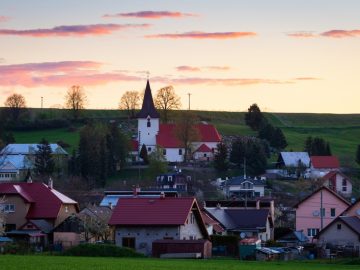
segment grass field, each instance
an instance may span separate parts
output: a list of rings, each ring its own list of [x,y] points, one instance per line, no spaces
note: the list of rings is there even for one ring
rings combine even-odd
[[[32,256],[0,255],[0,263],[1,269],[12,270],[37,270],[41,269],[46,270],[67,270],[71,269],[82,270],[96,269],[97,270],[108,270],[112,269],[127,270],[165,270],[169,269],[174,270],[233,270],[237,269],[242,270],[285,270],[289,269],[293,270],[314,269],[335,269],[339,270],[344,269],[359,269],[359,265],[345,265],[336,263],[312,262],[245,262],[237,260],[171,260],[149,259],[107,258],[72,257],[54,256]]]
[[[342,166],[355,167],[355,153],[357,145],[360,144],[360,114],[323,114],[301,113],[265,113],[266,118],[274,125],[282,128],[288,142],[287,150],[302,151],[306,137],[311,136],[319,136],[330,142],[332,152],[340,158]],[[193,111],[199,116],[200,120],[214,124],[222,135],[257,135],[244,123],[244,112],[222,112],[200,111]],[[78,132],[70,132],[65,129],[55,129],[51,130],[42,130],[23,132],[15,132],[14,135],[17,142],[22,143],[38,143],[43,137],[52,142],[62,140],[72,146],[67,150],[71,153],[72,149],[76,148],[79,140],[79,136]],[[85,110],[82,115],[89,118],[105,119],[118,118],[122,118],[126,117],[126,113],[118,110]],[[63,117],[67,112],[63,110],[55,109],[32,109],[35,116],[41,113],[45,114],[47,118]],[[174,111],[173,116],[179,115],[180,111]]]

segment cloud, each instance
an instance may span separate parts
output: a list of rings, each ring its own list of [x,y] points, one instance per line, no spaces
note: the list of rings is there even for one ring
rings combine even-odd
[[[10,17],[0,15],[0,22],[5,22],[10,20]]]
[[[52,28],[46,29],[32,29],[24,30],[4,29],[0,29],[0,35],[13,35],[20,36],[43,37],[51,37],[78,36],[83,37],[81,36],[95,35],[93,36],[106,35],[113,33],[112,32],[126,29],[131,28],[142,28],[149,27],[149,24],[95,24],[93,25],[77,25],[57,26]]]
[[[230,70],[230,67],[228,66],[209,66],[205,67],[206,69],[216,71],[225,71]]]
[[[199,16],[195,14],[194,14],[178,12],[179,11],[174,12],[168,11],[141,11],[137,12],[125,13],[110,14],[106,14],[102,16],[105,18],[110,18],[125,17],[142,18],[151,19],[172,18],[179,18],[188,17]]]
[[[191,72],[198,72],[202,70],[198,67],[186,66],[180,66],[176,67],[177,72],[178,71]]]
[[[301,81],[316,80],[320,80],[320,78],[312,77],[298,77],[293,80]]]
[[[319,35],[312,33],[314,32],[299,31],[301,32],[297,32],[287,33],[287,36],[297,38],[313,38],[318,36]]]
[[[78,84],[86,86],[101,85],[115,81],[135,81],[142,80],[143,77],[127,75],[120,72],[101,72],[98,70],[102,65],[102,63],[90,61],[65,61],[61,62],[28,63],[25,64],[7,65],[0,65],[0,86],[22,86],[31,88],[32,87],[46,86],[59,87],[68,87],[69,85]]]
[[[187,32],[178,34],[164,34],[148,35],[144,37],[147,38],[160,38],[179,39],[184,39],[188,38],[193,39],[234,39],[239,38],[256,36],[257,34],[254,32],[204,32],[195,31],[191,32]]]
[[[332,30],[325,32],[321,33],[320,35],[325,37],[338,38],[356,37],[360,37],[360,30],[358,29],[354,30]]]

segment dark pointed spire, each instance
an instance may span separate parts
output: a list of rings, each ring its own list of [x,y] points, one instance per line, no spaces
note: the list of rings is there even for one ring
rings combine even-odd
[[[137,115],[137,118],[146,118],[149,116],[152,118],[160,118],[160,116],[155,107],[154,104],[152,96],[151,91],[149,80],[147,80],[146,88],[145,90],[142,107],[140,111]]]

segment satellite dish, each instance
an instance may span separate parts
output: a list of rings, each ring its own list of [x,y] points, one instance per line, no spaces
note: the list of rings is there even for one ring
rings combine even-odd
[[[314,211],[313,212],[313,216],[319,216],[320,214],[320,212],[316,210]]]
[[[356,214],[360,216],[360,208],[356,210]]]
[[[242,239],[246,237],[246,235],[243,231],[241,234],[240,232],[240,238]]]

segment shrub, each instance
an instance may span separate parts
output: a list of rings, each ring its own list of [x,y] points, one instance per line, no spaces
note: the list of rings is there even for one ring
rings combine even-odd
[[[8,243],[3,246],[2,253],[5,254],[13,254],[22,255],[34,253],[34,249],[30,245],[26,243],[19,242],[17,243]]]
[[[118,247],[114,245],[106,244],[81,244],[77,246],[72,248],[71,248],[63,253],[66,256],[74,256],[97,257],[144,257],[144,255],[136,252],[133,249],[127,248]]]

